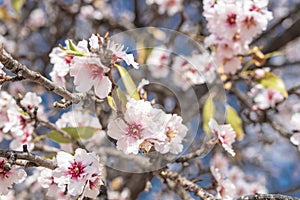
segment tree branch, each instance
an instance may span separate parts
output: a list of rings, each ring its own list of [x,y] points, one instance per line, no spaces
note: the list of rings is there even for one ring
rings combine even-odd
[[[215,200],[216,198],[211,194],[206,191],[201,187],[190,181],[184,177],[179,174],[168,169],[167,170],[161,171],[159,175],[164,179],[166,180],[168,179],[172,181],[174,181],[174,183],[179,185],[185,189],[186,190],[193,193],[197,196],[203,199],[208,200]]]
[[[25,65],[20,63],[16,60],[4,49],[3,44],[0,50],[0,61],[6,69],[7,69],[14,73],[18,76],[36,83],[46,88],[50,91],[52,91],[57,94],[69,101],[70,101],[75,104],[80,102],[80,96],[76,94],[74,94],[66,90],[65,88],[57,86],[55,83],[49,80],[43,76],[41,74],[31,70],[26,66]]]
[[[277,194],[255,194],[253,195],[249,195],[243,196],[238,198],[237,200],[298,200],[299,198],[283,195]]]
[[[11,156],[15,156],[16,159],[24,160],[29,161],[28,165],[30,166],[43,167],[51,169],[55,169],[57,166],[53,161],[36,155],[28,152],[17,151],[7,150],[0,150],[0,157],[6,157],[8,160]]]

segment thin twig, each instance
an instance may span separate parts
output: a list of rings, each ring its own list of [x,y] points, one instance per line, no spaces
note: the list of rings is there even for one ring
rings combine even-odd
[[[164,179],[166,180],[168,179],[172,181],[174,181],[174,183],[179,185],[185,189],[185,190],[193,193],[197,196],[203,199],[208,200],[215,200],[216,198],[211,194],[204,190],[203,188],[192,182],[187,179],[179,174],[170,170],[171,169],[169,169],[161,171],[159,175]]]

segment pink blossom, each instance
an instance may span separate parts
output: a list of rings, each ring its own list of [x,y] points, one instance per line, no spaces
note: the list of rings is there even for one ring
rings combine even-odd
[[[236,134],[230,124],[222,125],[218,125],[218,123],[213,119],[212,118],[209,122],[209,126],[212,133],[216,135],[219,141],[219,142],[225,150],[233,156],[235,156],[235,153],[232,148],[232,144],[235,140],[236,136]]]
[[[67,185],[68,194],[75,196],[82,195],[91,198],[95,198],[99,193],[100,185],[103,184],[101,178],[101,173],[102,167],[99,163],[99,160],[95,153],[88,153],[82,149],[76,149],[74,157],[70,154],[63,152],[58,152],[56,157],[58,166],[53,172],[54,182],[58,184],[58,187],[63,188]]]
[[[154,136],[157,132],[154,132],[153,127],[152,121],[152,117],[151,113],[153,109],[150,102],[142,100],[137,101],[133,99],[129,99],[128,103],[126,105],[126,111],[124,115],[124,119],[118,118],[111,121],[108,125],[108,130],[107,134],[112,138],[117,140],[117,149],[121,150],[128,155],[130,153],[137,154],[140,148],[140,146],[146,139],[150,138],[155,139]]]
[[[234,184],[233,184],[231,180],[224,178],[224,176],[220,171],[219,169],[214,167],[215,166],[211,166],[210,169],[213,176],[217,184],[217,198],[219,198],[229,200],[233,199],[233,198],[236,194],[236,188]]]
[[[106,50],[104,51],[109,51],[112,53],[110,63],[121,61],[125,61],[127,65],[130,65],[136,69],[140,68],[139,67],[138,63],[135,62],[133,54],[130,54],[126,53],[126,49],[123,44],[119,44],[111,40],[108,40]],[[97,52],[98,50],[100,53],[105,50],[101,48],[104,48],[100,46],[99,43],[102,44],[104,43],[104,38],[102,37],[100,37],[101,42],[100,40],[99,42],[99,38],[95,35],[93,33],[89,40],[89,43],[92,48],[92,50]],[[102,63],[104,63],[104,60],[102,60]]]
[[[42,169],[39,177],[38,178],[38,182],[41,186],[43,188],[47,189],[47,191],[46,196],[53,197],[60,200],[67,199],[67,195],[64,194],[65,188],[59,187],[58,188],[58,184],[54,182],[53,172],[54,171],[46,168],[45,168],[43,169]]]
[[[201,54],[194,54],[184,59],[178,56],[175,57],[173,63],[173,71],[172,78],[174,82],[174,84],[178,86],[184,90],[186,90],[192,86],[192,85],[201,84],[208,82],[210,83],[214,81],[215,77],[215,69],[208,53],[205,53]]]
[[[182,122],[182,118],[179,116],[175,114],[171,115],[172,114],[166,114],[161,111],[165,117],[166,118],[163,132],[165,133],[166,137],[167,138],[163,141],[161,138],[159,141],[154,142],[155,144],[155,149],[159,152],[163,154],[169,152],[175,154],[182,152],[183,148],[183,147],[182,143],[183,139],[187,133],[188,129]],[[161,119],[163,117],[160,117],[160,121]]]
[[[66,80],[65,82],[65,77],[69,72],[71,63],[72,63],[74,56],[72,55],[68,55],[64,50],[59,47],[54,47],[49,55],[50,57],[50,62],[54,65],[52,71],[50,72],[50,76],[52,80],[60,86],[65,86]],[[66,40],[65,42],[66,46],[65,48],[69,50],[69,42]]]
[[[153,49],[150,55],[147,59],[146,63],[151,74],[154,78],[164,78],[168,76],[170,69],[169,63],[170,59],[170,52],[168,52],[164,46],[160,47],[157,47]]]
[[[253,100],[255,104],[259,109],[264,110],[268,109],[269,108],[274,108],[278,102],[279,103],[282,102],[284,99],[283,95],[278,91],[273,89],[265,89],[258,86],[257,85],[257,89],[254,95],[254,99]]]
[[[112,85],[111,80],[104,74],[109,72],[109,68],[103,65],[98,57],[88,57],[84,56],[82,57],[75,57],[73,62],[70,68],[70,75],[74,77],[74,83],[76,86],[76,90],[80,92],[88,92],[93,86],[94,88],[95,94],[101,98],[106,98],[109,93],[111,89]],[[84,40],[79,42],[77,46],[79,50],[85,53],[89,53],[87,48],[88,44],[86,40]]]
[[[0,190],[0,194],[4,195],[8,194],[9,190],[7,189],[12,187],[13,183],[20,183],[25,179],[27,175],[25,171],[23,169],[19,168],[14,165],[13,164],[9,170],[8,170],[4,167],[7,162],[8,162],[6,158],[0,158],[0,181],[1,185]]]

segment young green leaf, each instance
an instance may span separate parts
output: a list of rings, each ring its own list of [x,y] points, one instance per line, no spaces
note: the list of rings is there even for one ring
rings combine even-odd
[[[13,8],[15,12],[19,14],[20,13],[20,9],[21,9],[24,3],[24,0],[11,0],[11,3]]]
[[[205,102],[203,108],[203,130],[204,130],[206,134],[210,134],[210,129],[208,124],[210,120],[210,119],[214,118],[215,107],[213,101],[213,96],[209,96]]]
[[[81,126],[83,127],[66,127],[61,129],[70,135],[72,139],[77,140],[75,141],[81,140],[85,140],[91,138],[99,129],[97,128],[85,126]],[[59,143],[70,143],[70,141],[62,136],[61,134],[56,131],[51,131],[48,135],[47,133],[48,138],[49,138]]]
[[[108,103],[111,108],[116,111],[117,109],[116,103],[115,102],[113,98],[114,97],[108,96],[107,97]]]
[[[264,77],[256,81],[264,87],[268,89],[273,89],[279,91],[285,98],[288,97],[288,93],[287,93],[285,85],[282,79],[273,73],[271,72],[266,72]]]
[[[124,85],[126,89],[127,94],[132,98],[136,99],[134,100],[139,100],[140,98],[135,84],[130,75],[125,68],[117,64],[114,64],[117,68],[122,79]]]
[[[226,107],[226,122],[231,125],[235,132],[238,140],[239,140],[243,139],[244,135],[244,133],[242,121],[238,114],[234,108],[228,105]]]

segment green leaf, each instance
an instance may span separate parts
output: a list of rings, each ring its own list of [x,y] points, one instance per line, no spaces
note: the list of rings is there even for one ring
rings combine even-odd
[[[213,96],[209,96],[205,102],[203,108],[203,130],[204,130],[206,134],[210,134],[210,129],[208,124],[210,120],[210,119],[214,118],[215,107],[213,101]]]
[[[132,98],[136,99],[134,100],[139,100],[140,98],[135,84],[127,70],[123,67],[117,64],[114,64],[117,68],[122,79],[124,85],[126,89],[127,94]]]
[[[68,43],[70,50],[78,52],[78,51],[75,44],[70,40],[68,40]]]
[[[111,108],[116,111],[117,109],[116,103],[115,102],[113,98],[114,97],[108,96],[107,97],[108,103]]]
[[[13,8],[16,13],[20,13],[20,9],[21,9],[24,3],[24,0],[11,0],[11,3]]]
[[[70,135],[72,139],[77,140],[75,141],[81,140],[85,140],[90,138],[100,129],[96,128],[87,126],[84,126],[80,127],[66,127],[61,129]],[[48,135],[47,133],[48,138],[49,138],[59,143],[70,143],[70,141],[62,136],[61,134],[56,131],[51,131]]]
[[[65,50],[65,51],[68,55],[81,56],[85,56],[87,55],[83,52],[76,51],[70,50]]]
[[[282,79],[273,73],[271,72],[266,72],[264,77],[256,81],[264,87],[268,89],[273,89],[278,91],[286,98],[288,97],[288,93],[287,93],[285,85]]]
[[[242,125],[242,120],[239,116],[235,109],[228,105],[226,107],[226,122],[231,125],[236,134],[238,140],[239,140],[243,139],[244,135],[243,124]]]

